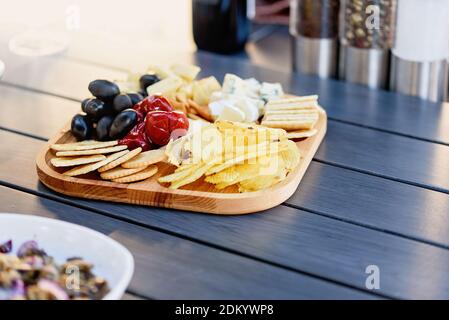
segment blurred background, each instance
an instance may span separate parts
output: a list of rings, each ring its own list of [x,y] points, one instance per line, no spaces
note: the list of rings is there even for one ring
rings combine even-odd
[[[448,88],[449,24],[449,0],[204,0],[130,0],[123,2],[100,0],[18,0],[13,2],[1,0],[2,6],[0,13],[0,60],[11,61],[15,64],[28,63],[37,57],[63,55],[67,58],[111,66],[122,70],[138,71],[153,63],[171,62],[181,55],[186,55],[198,49],[249,60],[254,64],[281,71],[306,73],[325,78],[335,78],[379,89],[392,90],[435,101],[446,101]]]
[[[63,54],[67,56],[129,69],[143,69],[151,63],[145,55],[150,51],[152,57],[159,52],[163,53],[161,58],[170,59],[178,54],[196,51],[192,30],[192,0],[129,0],[125,2],[118,2],[103,0],[24,0],[12,1],[0,0],[3,10],[0,10],[0,60],[11,54],[8,45],[12,38],[32,32],[46,34],[49,42],[67,42],[67,47]],[[289,71],[290,67],[287,61],[281,65],[270,63],[270,53],[256,50],[252,44],[261,41],[277,29],[281,23],[285,27],[288,23],[288,1],[260,1],[262,14],[254,20],[258,21],[251,32],[254,36],[253,42],[248,43],[247,54],[254,62]],[[42,45],[45,39],[38,39],[22,45],[32,47]],[[288,49],[281,50],[284,57],[288,58]],[[135,52],[132,60],[129,59],[130,51]],[[274,14],[266,14],[267,11]]]

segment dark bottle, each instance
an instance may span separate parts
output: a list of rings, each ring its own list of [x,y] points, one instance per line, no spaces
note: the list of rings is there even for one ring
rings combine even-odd
[[[247,16],[247,0],[192,0],[192,10],[193,32],[194,40],[198,49],[221,53],[230,53],[239,51],[243,49],[248,37],[250,26],[249,20]]]

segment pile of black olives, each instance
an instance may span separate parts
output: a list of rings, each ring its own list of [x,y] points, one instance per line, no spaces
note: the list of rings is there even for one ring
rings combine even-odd
[[[144,99],[147,96],[145,88],[161,80],[155,75],[144,74],[139,80],[141,89],[138,93],[120,93],[119,87],[113,82],[106,80],[95,80],[90,83],[88,87],[93,96],[82,101],[81,108],[84,114],[78,114],[73,117],[71,125],[71,131],[78,141],[90,139],[96,139],[102,141],[120,139],[124,137],[133,128],[137,122],[137,113],[131,108],[137,103]]]

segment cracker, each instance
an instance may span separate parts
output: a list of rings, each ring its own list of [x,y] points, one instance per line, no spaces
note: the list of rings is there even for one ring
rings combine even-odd
[[[103,160],[99,162],[92,164],[88,164],[76,167],[68,171],[64,172],[64,175],[71,176],[75,176],[85,174],[94,171],[103,166],[119,158],[129,152],[128,150],[124,150],[116,153],[114,153],[108,156]]]
[[[154,165],[152,165],[137,173],[127,176],[120,178],[111,180],[114,182],[121,183],[127,183],[139,181],[144,180],[151,177],[152,176],[157,173],[158,169],[158,167]]]
[[[291,121],[278,121],[274,120],[272,121],[264,121],[263,120],[262,125],[273,128],[281,128],[287,131],[304,130],[308,130],[312,129],[315,124],[316,121],[303,121],[299,122]]]
[[[53,158],[50,160],[51,164],[55,167],[65,167],[79,165],[87,164],[101,161],[107,158],[103,155],[90,155],[92,156],[72,157],[57,157]]]
[[[298,139],[311,137],[315,135],[318,131],[315,129],[310,129],[312,130],[307,130],[293,131],[287,132],[287,138],[290,139]]]
[[[126,145],[118,145],[116,146],[96,149],[86,150],[80,150],[64,151],[60,151],[56,153],[56,156],[76,156],[89,155],[104,154],[116,152],[121,151],[128,148],[127,147]]]
[[[54,144],[50,146],[51,149],[57,151],[76,151],[103,148],[115,146],[119,143],[118,142],[117,140],[111,141],[104,141],[86,140],[81,142],[62,144]]]
[[[164,161],[168,158],[166,154],[165,153],[165,149],[154,149],[156,150],[151,150],[140,153],[139,155],[132,159],[122,164],[123,169],[124,168],[136,168],[144,166],[145,167],[159,162]]]
[[[115,168],[107,171],[100,174],[101,178],[107,180],[117,179],[131,175],[143,170],[147,168],[146,167],[142,167],[130,169],[126,169],[121,167],[117,167]]]
[[[129,152],[123,156],[117,159],[98,169],[99,172],[104,172],[114,168],[126,162],[131,159],[132,159],[136,156],[141,153],[142,149],[143,148],[139,147]]]
[[[213,123],[214,119],[212,115],[208,106],[202,106],[198,104],[194,101],[190,99],[188,99],[188,103],[191,109],[194,109],[197,113],[200,116],[206,120]]]

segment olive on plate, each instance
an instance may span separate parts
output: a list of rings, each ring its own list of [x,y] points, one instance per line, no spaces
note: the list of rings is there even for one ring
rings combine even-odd
[[[93,98],[88,98],[84,99],[81,103],[81,109],[84,113],[85,111],[86,104]]]
[[[72,118],[71,127],[71,132],[75,138],[79,141],[90,139],[92,134],[92,124],[86,116],[78,114]]]
[[[102,101],[98,99],[90,99],[85,105],[84,110],[83,110],[86,114],[88,118],[94,122],[98,121],[100,118],[108,114],[108,106]]]
[[[126,109],[117,115],[112,123],[110,128],[109,133],[110,138],[115,139],[120,139],[124,137],[136,124],[138,119],[138,116],[136,111],[132,109]]]
[[[133,106],[142,100],[143,100],[144,97],[139,93],[128,93],[127,95],[129,96],[132,102],[132,104]]]
[[[112,102],[113,98],[120,93],[120,90],[117,84],[107,80],[103,80],[99,79],[101,80],[95,80],[89,83],[88,89],[92,94],[93,95],[99,99],[106,102],[108,101]]]
[[[104,141],[109,139],[109,132],[111,125],[114,120],[114,117],[110,115],[106,115],[108,116],[103,116],[98,122],[95,129],[96,131],[96,136],[99,141]]]
[[[127,94],[120,94],[116,96],[113,101],[113,108],[114,112],[118,113],[126,109],[132,108],[133,105],[132,100]]]
[[[148,94],[146,90],[147,89],[142,89],[144,90],[141,90],[137,93],[143,96],[141,97],[145,97],[144,98],[148,96]]]
[[[141,89],[145,91],[147,87],[159,81],[160,81],[160,79],[157,75],[153,74],[145,74],[140,77],[139,82]]]

